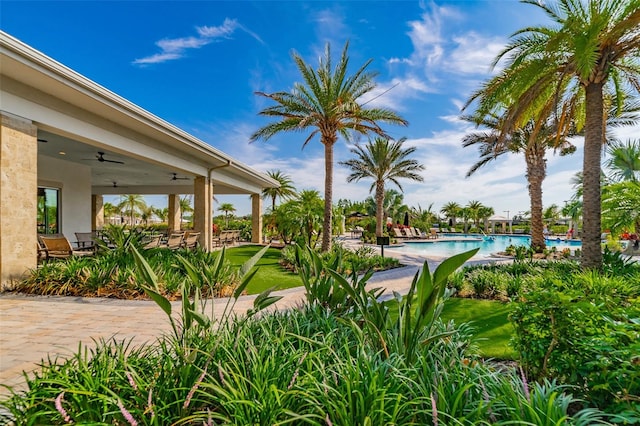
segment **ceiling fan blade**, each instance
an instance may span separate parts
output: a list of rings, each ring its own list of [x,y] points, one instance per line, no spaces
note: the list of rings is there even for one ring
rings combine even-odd
[[[114,163],[121,164],[125,164],[124,162],[115,160],[102,159],[101,161],[104,162]]]

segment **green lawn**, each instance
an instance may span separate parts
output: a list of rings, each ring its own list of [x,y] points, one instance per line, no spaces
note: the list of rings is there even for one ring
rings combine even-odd
[[[297,274],[288,271],[281,267],[279,263],[280,257],[280,249],[273,248],[269,248],[257,264],[258,271],[247,287],[247,294],[256,294],[275,286],[280,290],[289,288],[302,286],[302,282]],[[259,251],[263,247],[256,245],[248,245],[227,249],[226,258],[231,264],[239,267]]]
[[[446,302],[442,317],[444,321],[454,320],[457,325],[468,321],[475,328],[474,343],[479,348],[481,356],[503,359],[515,359],[516,353],[508,344],[514,331],[507,317],[509,309],[507,304],[495,301],[459,298],[452,298]],[[302,282],[297,275],[286,270],[279,265],[280,249],[270,248],[258,263],[259,270],[247,288],[249,294],[259,293],[268,288],[276,286],[280,289],[302,286]],[[239,266],[250,258],[263,247],[255,245],[248,245],[227,249],[226,258],[234,265]]]
[[[459,298],[452,298],[446,301],[442,315],[442,319],[446,321],[453,320],[457,324],[465,322],[470,323],[475,328],[474,341],[483,356],[502,359],[515,359],[517,354],[508,344],[514,330],[508,319],[509,308],[508,304],[496,301]]]

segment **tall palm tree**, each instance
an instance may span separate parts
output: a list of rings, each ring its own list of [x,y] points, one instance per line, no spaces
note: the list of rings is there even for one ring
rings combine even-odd
[[[466,207],[468,210],[470,219],[474,222],[476,229],[479,229],[479,225],[481,209],[483,205],[480,201],[476,200],[472,200],[468,202]]]
[[[140,217],[143,222],[144,222],[145,226],[147,226],[149,221],[153,216],[155,213],[156,209],[152,206],[144,206],[140,211]]]
[[[232,203],[223,203],[219,206],[218,210],[223,212],[225,215],[225,225],[228,229],[229,221],[229,215],[237,210],[235,208]]]
[[[135,226],[135,217],[139,215],[142,210],[147,207],[146,203],[142,195],[134,194],[128,194],[122,196],[120,203],[118,205],[119,210],[128,215],[130,219],[130,226]]]
[[[180,197],[179,201],[180,215],[180,221],[181,229],[185,218],[185,215],[194,211],[193,207],[192,206],[192,198],[190,195],[186,195],[188,196]]]
[[[450,226],[455,227],[457,218],[461,213],[462,209],[461,205],[456,202],[448,202],[441,208],[440,212],[445,215],[445,217],[449,219],[451,224]]]
[[[290,176],[279,170],[272,170],[267,172],[268,176],[279,182],[280,186],[275,188],[266,188],[262,190],[262,198],[271,198],[272,202],[272,212],[275,211],[276,203],[276,198],[286,199],[285,200],[291,199],[296,196],[296,191]]]
[[[331,245],[333,176],[333,149],[339,135],[349,140],[351,133],[372,134],[387,137],[386,132],[379,126],[381,122],[403,125],[407,125],[407,121],[388,109],[368,107],[360,99],[376,87],[374,80],[375,74],[365,71],[371,60],[369,60],[350,77],[347,73],[349,58],[347,54],[349,44],[345,43],[339,63],[333,69],[331,58],[330,45],[326,44],[325,55],[321,58],[317,71],[308,65],[297,52],[293,54],[293,58],[302,76],[304,83],[296,83],[291,92],[278,92],[270,94],[259,92],[257,94],[272,100],[277,104],[261,111],[260,115],[280,118],[256,131],[251,137],[252,142],[260,139],[267,140],[277,134],[284,132],[298,132],[314,128],[303,143],[303,148],[318,134],[324,147],[325,167],[325,182],[324,217],[322,243],[322,251],[328,251]]]
[[[608,152],[610,156],[605,165],[612,171],[609,177],[612,181],[627,181],[638,182],[640,174],[640,140],[630,141],[625,144],[621,143],[616,143],[608,146]]]
[[[537,252],[541,252],[546,248],[543,230],[542,211],[543,207],[542,198],[542,183],[546,176],[546,152],[550,149],[559,149],[561,155],[574,152],[575,148],[566,138],[557,139],[556,129],[551,120],[539,125],[531,119],[523,126],[500,138],[501,119],[487,118],[479,120],[475,117],[462,117],[466,120],[478,122],[489,130],[485,131],[474,132],[465,136],[463,140],[463,147],[479,146],[480,159],[468,170],[467,177],[470,176],[483,166],[507,153],[520,153],[524,155],[526,166],[526,174],[531,210],[531,247]]]
[[[166,223],[168,219],[169,214],[169,210],[167,206],[163,208],[158,208],[154,209],[154,214],[158,217],[161,222]]]
[[[505,69],[487,84],[472,100],[478,100],[480,115],[491,115],[499,103],[508,103],[503,134],[507,134],[534,116],[544,123],[553,111],[557,111],[558,134],[561,138],[576,123],[578,131],[584,129],[583,177],[584,181],[583,212],[582,265],[588,268],[602,268],[602,256],[600,244],[601,226],[601,201],[600,166],[602,154],[602,145],[605,140],[605,87],[609,86],[613,102],[621,106],[628,94],[623,90],[640,91],[640,38],[637,33],[640,22],[640,0],[559,0],[551,3],[534,0],[523,1],[540,8],[553,20],[553,26],[527,27],[515,33],[510,44],[496,57],[495,64],[506,58]]]
[[[420,164],[415,160],[407,158],[415,152],[416,147],[402,148],[407,138],[402,138],[396,141],[383,138],[376,138],[372,141],[369,141],[365,146],[357,145],[349,151],[357,157],[352,159],[338,163],[349,168],[352,172],[347,178],[347,182],[357,182],[363,179],[373,179],[369,192],[375,191],[376,209],[376,236],[382,236],[386,222],[383,209],[385,189],[385,184],[388,180],[393,183],[402,191],[399,179],[408,179],[421,182],[425,179],[416,172],[424,170],[424,166]]]

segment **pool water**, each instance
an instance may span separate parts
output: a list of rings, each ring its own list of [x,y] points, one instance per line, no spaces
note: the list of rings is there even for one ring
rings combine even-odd
[[[456,238],[456,241],[449,241],[445,239],[437,239],[426,241],[410,241],[404,242],[402,246],[390,248],[396,251],[416,254],[449,257],[456,254],[480,247],[480,249],[476,256],[480,256],[487,257],[494,253],[505,251],[506,248],[511,245],[518,246],[529,246],[531,242],[530,236],[503,235],[498,235],[487,237],[480,235],[461,234],[459,235],[450,235],[444,238]],[[581,249],[581,241],[566,241],[563,239],[557,239],[549,238],[546,242],[548,248],[555,247],[559,252],[568,247],[573,251],[576,249]]]

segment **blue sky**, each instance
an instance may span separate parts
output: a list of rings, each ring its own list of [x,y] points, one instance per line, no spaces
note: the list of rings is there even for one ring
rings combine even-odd
[[[516,29],[548,22],[537,8],[511,0],[468,0],[427,2],[401,1],[223,1],[112,1],[43,1],[1,1],[0,27],[5,31],[110,90],[260,171],[279,169],[291,176],[297,189],[324,189],[324,165],[322,144],[315,138],[303,151],[302,144],[307,134],[284,135],[249,145],[249,135],[269,121],[256,114],[270,103],[253,92],[288,91],[301,78],[290,56],[294,50],[315,66],[328,41],[336,58],[348,39],[350,63],[353,70],[372,58],[369,70],[378,72],[374,104],[391,108],[409,121],[409,127],[387,127],[393,138],[407,137],[407,146],[416,146],[415,159],[424,164],[424,183],[403,182],[406,205],[426,207],[432,203],[437,212],[446,202],[455,201],[463,205],[474,199],[494,208],[497,214],[510,216],[529,209],[524,160],[516,155],[496,160],[466,179],[466,172],[477,159],[477,149],[460,147],[463,136],[474,129],[459,119],[461,106],[492,72],[490,64]],[[562,204],[574,193],[569,179],[582,168],[582,142],[577,139],[578,152],[569,157],[548,156],[548,176],[543,186],[543,205]],[[341,198],[357,201],[366,199],[371,182],[347,183],[348,170],[336,163],[334,177],[334,202]],[[250,213],[250,202],[247,196],[218,196],[219,202],[232,202],[240,215]],[[335,148],[335,161],[351,159],[348,143],[340,139]],[[638,133],[638,128],[619,131],[618,136],[625,140]]]

